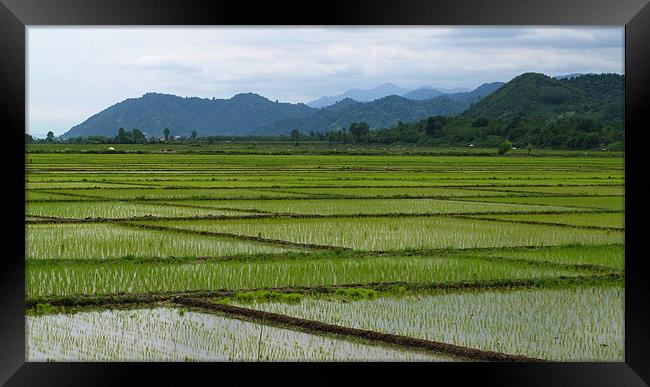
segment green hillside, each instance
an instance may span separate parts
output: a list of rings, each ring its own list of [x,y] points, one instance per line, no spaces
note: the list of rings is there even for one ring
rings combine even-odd
[[[610,120],[622,116],[624,88],[624,76],[616,74],[591,74],[569,79],[563,79],[559,80],[539,73],[525,73],[513,79],[495,92],[472,105],[462,116],[470,118],[477,118],[482,117],[504,119],[517,117],[526,118],[540,117],[549,118],[564,114],[576,114],[590,118]]]

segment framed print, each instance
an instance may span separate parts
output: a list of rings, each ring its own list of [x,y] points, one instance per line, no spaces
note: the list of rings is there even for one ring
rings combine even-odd
[[[9,385],[125,385],[143,375],[156,384],[185,384],[186,378],[219,374],[281,378],[299,371],[334,384],[345,370],[367,382],[410,373],[452,376],[461,384],[532,385],[648,385],[648,274],[644,251],[648,192],[644,152],[647,123],[650,7],[646,1],[330,2],[308,12],[283,4],[245,5],[231,2],[3,1],[0,40],[3,53],[1,105],[7,137],[4,200],[8,251],[2,265],[1,379]]]

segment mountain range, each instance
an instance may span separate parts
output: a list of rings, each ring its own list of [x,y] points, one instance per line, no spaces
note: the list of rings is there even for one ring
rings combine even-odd
[[[347,98],[360,102],[370,102],[385,97],[393,95],[401,96],[408,99],[418,100],[429,99],[445,94],[449,94],[470,91],[470,89],[464,88],[445,89],[441,88],[434,88],[430,86],[425,86],[415,89],[409,89],[397,86],[391,83],[386,83],[370,89],[352,89],[335,96],[324,96],[312,101],[306,103],[309,107],[320,108],[330,106]]]
[[[622,116],[624,76],[615,74],[589,74],[558,79],[537,73],[525,73],[506,83],[498,82],[486,83],[471,91],[447,93],[431,88],[408,90],[401,95],[389,95],[365,102],[348,97],[319,109],[300,103],[296,104],[274,102],[254,93],[238,94],[229,99],[209,99],[148,92],[141,97],[124,100],[94,115],[69,130],[62,137],[69,137],[99,135],[113,138],[120,127],[127,129],[138,128],[152,136],[161,136],[165,128],[170,128],[172,135],[189,136],[194,129],[201,136],[236,135],[283,135],[296,128],[305,133],[316,131],[322,132],[347,127],[354,122],[365,122],[373,129],[390,127],[400,121],[409,122],[435,115],[497,118],[542,116],[546,118],[565,113],[587,114],[598,118],[611,119]],[[376,88],[383,92],[406,90],[391,84]]]

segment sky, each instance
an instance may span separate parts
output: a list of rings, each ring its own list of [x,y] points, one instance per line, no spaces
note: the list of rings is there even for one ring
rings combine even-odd
[[[325,95],[336,95],[352,88],[370,88],[389,82],[408,88],[427,86],[446,88],[474,88],[485,82],[507,81],[524,72],[540,72],[552,76],[573,73],[624,73],[624,31],[622,27],[295,27],[42,27],[30,26],[27,30],[27,132],[42,138],[50,130],[59,135],[96,113],[127,98],[139,97],[148,91],[206,98],[229,98],[238,93],[254,92],[270,99],[294,103],[311,101]]]

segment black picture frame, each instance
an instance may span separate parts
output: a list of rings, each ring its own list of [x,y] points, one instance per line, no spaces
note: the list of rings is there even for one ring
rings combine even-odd
[[[2,196],[5,244],[0,275],[0,381],[12,385],[121,385],[139,381],[137,376],[147,375],[149,385],[184,384],[200,375],[219,383],[225,371],[242,383],[258,376],[267,382],[276,379],[285,383],[339,382],[356,376],[368,384],[392,376],[409,380],[415,372],[433,383],[450,376],[456,385],[471,382],[492,385],[638,386],[650,384],[650,274],[643,242],[649,233],[644,217],[649,213],[650,191],[645,174],[646,131],[650,130],[650,8],[647,0],[483,0],[405,1],[341,0],[313,3],[246,2],[149,0],[143,1],[91,0],[0,0],[0,115],[5,146]],[[24,142],[26,89],[26,27],[38,25],[257,25],[277,25],[616,25],[625,26],[625,230],[625,363],[551,363],[529,364],[483,363],[398,364],[337,364],[175,363],[25,363],[24,204]],[[297,371],[308,377],[295,377]],[[345,378],[342,371],[352,371]]]

